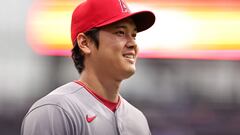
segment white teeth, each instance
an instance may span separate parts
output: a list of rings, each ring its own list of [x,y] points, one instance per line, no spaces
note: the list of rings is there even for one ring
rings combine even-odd
[[[134,55],[128,54],[130,55],[127,54],[125,55],[124,56],[124,57],[133,59],[134,57]]]

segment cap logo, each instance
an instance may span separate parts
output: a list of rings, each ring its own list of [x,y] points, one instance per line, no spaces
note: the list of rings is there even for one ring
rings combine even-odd
[[[119,0],[120,5],[122,10],[122,12],[129,12],[130,11],[128,7],[124,1],[123,0]]]

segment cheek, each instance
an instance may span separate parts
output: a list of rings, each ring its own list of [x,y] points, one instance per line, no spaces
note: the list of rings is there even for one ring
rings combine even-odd
[[[122,51],[126,43],[126,41],[117,39],[116,38],[112,38],[112,39],[105,40],[105,42],[103,42],[102,47],[105,47],[101,49],[103,49],[107,52],[105,53],[112,53],[114,55],[121,53],[122,53]]]
[[[137,44],[136,51],[136,52],[137,57],[140,50],[138,45]]]
[[[102,52],[107,53],[104,55],[108,55],[108,57],[119,57],[120,54],[121,56],[124,46],[125,46],[127,41],[125,39],[118,37],[117,37],[114,35],[109,33],[101,32],[99,38],[100,36],[99,45],[99,50],[100,48]]]

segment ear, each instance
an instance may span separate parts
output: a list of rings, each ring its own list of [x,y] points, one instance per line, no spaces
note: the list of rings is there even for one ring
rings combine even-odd
[[[82,51],[84,54],[85,55],[86,54],[90,54],[91,52],[90,45],[90,41],[87,36],[83,33],[79,33],[77,37],[77,42],[79,47]]]

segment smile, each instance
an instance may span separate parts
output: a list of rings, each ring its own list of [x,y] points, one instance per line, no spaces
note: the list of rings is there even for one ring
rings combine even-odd
[[[135,57],[135,55],[131,54],[124,54],[126,55],[122,55],[126,58],[134,59]]]
[[[131,53],[132,54],[128,53],[130,54],[123,54],[123,56],[129,63],[134,64],[135,62],[135,58],[136,56],[135,55]]]

